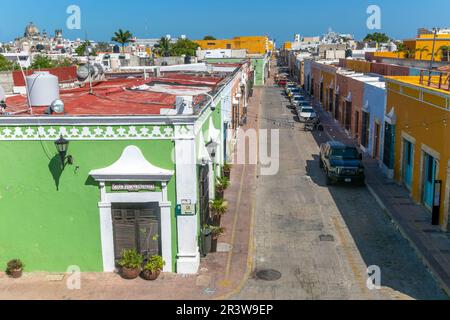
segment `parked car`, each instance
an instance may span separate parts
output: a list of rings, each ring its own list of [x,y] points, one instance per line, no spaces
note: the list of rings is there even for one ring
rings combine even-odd
[[[335,141],[331,141],[321,145],[320,150],[320,166],[326,173],[327,184],[329,185],[340,182],[351,183],[356,183],[364,185],[365,181],[365,169],[362,160],[362,155],[356,147],[350,146],[340,142]]]
[[[311,120],[317,118],[317,115],[315,111],[312,106],[303,106],[297,108],[297,111],[300,122],[302,122],[303,123]]]
[[[295,106],[299,105],[300,102],[306,102],[306,98],[304,96],[297,94],[295,94],[295,95],[291,97],[291,103],[294,107]]]

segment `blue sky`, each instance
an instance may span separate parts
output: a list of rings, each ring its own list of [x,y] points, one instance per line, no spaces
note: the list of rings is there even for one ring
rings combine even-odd
[[[159,37],[166,34],[177,36],[185,33],[191,39],[201,38],[208,33],[218,38],[229,38],[240,35],[260,35],[267,34],[276,39],[278,43],[292,39],[295,33],[306,35],[319,35],[327,32],[329,28],[339,32],[354,34],[358,39],[373,31],[366,28],[367,15],[366,10],[369,4],[376,4],[382,8],[382,31],[397,39],[413,37],[419,27],[450,26],[448,15],[450,8],[450,0],[431,0],[425,1],[409,0],[376,0],[372,1],[362,0],[323,0],[319,1],[303,0],[254,1],[236,0],[217,1],[197,0],[131,0],[127,1],[105,0],[38,0],[23,0],[3,2],[0,13],[0,41],[9,41],[23,34],[25,25],[32,20],[41,30],[45,29],[52,34],[55,28],[62,28],[67,38],[84,38],[87,31],[89,38],[99,41],[110,40],[112,33],[119,28],[128,29],[137,37]],[[81,8],[81,30],[69,30],[65,27],[68,16],[66,12],[67,7],[74,4]]]

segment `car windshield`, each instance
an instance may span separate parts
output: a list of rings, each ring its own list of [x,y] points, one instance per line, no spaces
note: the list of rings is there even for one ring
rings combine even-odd
[[[303,108],[302,111],[302,113],[314,113],[314,109],[312,108]]]
[[[345,159],[350,160],[359,158],[358,157],[358,153],[356,149],[350,148],[333,148],[330,155],[332,157],[330,158],[341,159]]]
[[[304,99],[304,97],[296,96],[298,97],[294,97],[294,100],[297,101],[303,101]]]

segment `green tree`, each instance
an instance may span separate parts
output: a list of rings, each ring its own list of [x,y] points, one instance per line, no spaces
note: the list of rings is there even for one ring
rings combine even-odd
[[[12,71],[20,69],[19,65],[17,63],[13,62],[10,61],[0,54],[0,71]]]
[[[375,42],[379,45],[381,43],[386,43],[390,41],[390,37],[385,34],[386,33],[382,33],[374,32],[376,33],[369,34],[365,37],[363,41],[366,42]]]
[[[30,67],[32,69],[47,69],[54,68],[56,64],[51,59],[46,56],[42,55],[38,55],[34,57],[33,62]]]
[[[119,29],[112,38],[111,40],[121,45],[122,49],[122,54],[124,54],[126,45],[128,45],[132,40],[133,36],[131,32],[127,30],[128,31],[124,31],[121,29]]]
[[[441,60],[445,61],[450,62],[450,45],[442,45],[438,50],[438,52],[441,52],[443,59]],[[444,59],[445,57],[446,59],[446,60]]]
[[[215,37],[210,35],[206,35],[203,39],[204,40],[217,40]]]
[[[159,41],[155,46],[155,53],[156,53],[161,56],[165,57],[170,56],[171,52],[171,49],[172,45],[167,37],[162,37]]]
[[[428,46],[423,46],[425,47],[419,48],[416,49],[416,53],[420,54],[419,55],[419,58],[421,61],[424,53],[428,53],[430,50],[429,51]]]
[[[76,52],[78,56],[85,56],[86,54],[86,47],[92,46],[90,41],[85,41],[79,46],[75,49],[75,53]],[[96,51],[97,50],[93,49],[91,55],[92,56],[97,56]]]
[[[404,43],[398,42],[400,43],[396,43],[397,48],[398,49],[394,52],[397,53],[397,57],[400,58],[400,54],[406,52],[404,51],[408,49],[407,48]]]
[[[196,51],[199,47],[200,46],[196,43],[188,39],[178,39],[176,43],[171,46],[170,53],[171,56],[179,56],[183,55],[190,56],[194,56],[196,55]]]

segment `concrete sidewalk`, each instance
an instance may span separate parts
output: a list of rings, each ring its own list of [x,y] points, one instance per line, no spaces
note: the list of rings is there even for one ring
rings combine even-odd
[[[119,275],[110,273],[81,273],[81,290],[69,290],[67,284],[74,284],[68,274],[25,273],[21,279],[11,279],[4,274],[0,272],[0,300],[150,300],[195,300],[226,299],[238,293],[247,280],[252,271],[253,257],[253,233],[254,207],[256,183],[256,165],[234,165],[231,176],[231,185],[224,195],[229,204],[229,209],[222,219],[222,225],[227,232],[220,238],[218,248],[221,252],[211,254],[202,260],[199,275],[186,276],[175,274],[162,274],[158,281],[148,282],[139,278],[135,280],[124,280]],[[262,88],[254,88],[254,94],[249,103],[249,114],[259,114]],[[248,125],[243,129],[253,128],[257,129],[260,124],[250,120]]]
[[[364,161],[366,166],[367,186],[369,190],[382,208],[389,216],[398,229],[409,242],[436,280],[450,297],[450,234],[443,232],[439,226],[433,226],[431,223],[431,214],[425,207],[415,203],[408,194],[407,190],[392,180],[387,178],[381,171],[376,160],[367,158]],[[355,141],[348,136],[332,117],[318,105],[316,110],[320,110],[321,118],[325,128],[325,132],[330,139],[336,139],[346,143],[355,145]]]

